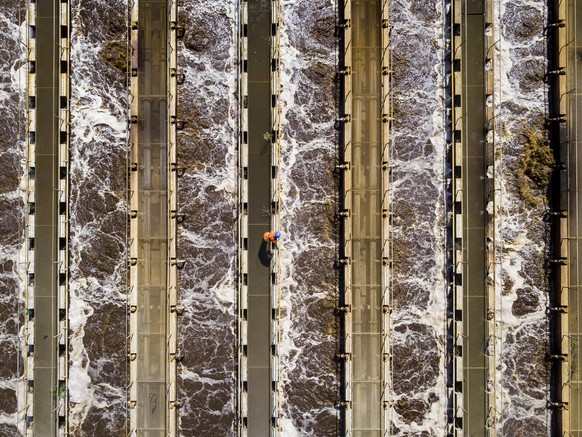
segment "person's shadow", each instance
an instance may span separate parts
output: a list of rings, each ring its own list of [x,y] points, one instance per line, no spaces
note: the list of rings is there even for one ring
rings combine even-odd
[[[261,262],[262,265],[268,267],[270,266],[271,254],[268,248],[268,244],[267,242],[263,240],[258,253],[258,257]]]

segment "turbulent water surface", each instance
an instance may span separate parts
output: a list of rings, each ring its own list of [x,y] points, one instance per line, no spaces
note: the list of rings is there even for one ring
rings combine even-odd
[[[337,44],[334,35],[336,20],[336,2],[329,0],[282,0],[281,5],[281,85],[281,223],[283,238],[279,245],[281,258],[281,306],[282,310],[281,379],[283,383],[283,417],[280,422],[285,436],[336,436],[338,413],[334,406],[339,401],[339,380],[334,358],[337,351],[337,324],[334,314],[337,298],[337,272],[334,268],[338,239],[336,218],[337,206],[337,183],[334,171],[338,153],[334,121],[337,116],[334,79],[337,62]]]
[[[187,262],[179,273],[178,293],[183,312],[179,319],[179,348],[184,357],[178,368],[178,395],[182,403],[179,413],[180,434],[185,435],[225,436],[234,434],[235,414],[235,361],[236,279],[235,272],[236,248],[236,146],[237,137],[236,60],[236,41],[235,36],[236,2],[232,0],[183,0],[179,9],[179,23],[186,27],[185,38],[179,43],[178,60],[179,71],[185,74],[185,83],[179,86],[178,115],[186,124],[184,130],[178,132],[178,163],[186,169],[179,181],[178,203],[180,212],[186,217],[178,232],[179,257]]]
[[[126,204],[128,89],[126,85],[126,33],[127,0],[102,0],[87,2],[73,0],[71,6],[72,34],[71,66],[70,221],[70,366],[69,370],[70,428],[74,435],[125,435],[127,412],[126,388],[128,377],[126,366],[126,234],[127,209]]]
[[[498,431],[503,435],[547,435],[550,427],[550,410],[546,408],[549,397],[549,370],[544,358],[549,351],[547,318],[545,314],[549,285],[544,262],[548,254],[549,236],[549,224],[542,220],[548,208],[545,197],[545,186],[527,176],[528,170],[535,162],[524,163],[525,155],[547,143],[544,121],[546,116],[546,88],[544,84],[546,61],[544,29],[546,21],[546,2],[539,0],[501,0],[495,10],[496,53],[495,116],[496,175],[498,182],[496,230],[497,236],[497,322],[498,354],[497,377],[501,387],[496,391],[498,410]]]
[[[20,184],[23,174],[25,114],[24,95],[26,79],[26,54],[24,49],[26,41],[25,10],[24,2],[4,0],[0,2],[0,118],[2,122],[0,126],[0,159],[2,166],[0,173],[0,353],[2,364],[0,368],[0,435],[18,435],[17,424],[17,412],[19,408],[17,396],[19,379],[24,371],[19,336],[24,315],[22,297],[23,285],[20,281],[23,276],[24,260],[20,253],[23,244],[24,228],[24,206]]]
[[[443,122],[443,79],[442,75],[443,51],[443,1],[428,1],[401,0],[389,2],[392,26],[391,43],[393,62],[393,96],[394,126],[392,131],[393,157],[393,191],[394,269],[391,322],[393,357],[392,377],[393,381],[391,427],[392,435],[444,435],[446,423],[445,359],[446,343],[446,297],[444,244],[445,239],[444,182],[445,137]]]
[[[186,81],[179,86],[178,118],[186,124],[177,134],[178,164],[185,171],[178,181],[178,206],[185,219],[178,228],[178,255],[186,264],[179,272],[178,344],[183,360],[178,364],[179,434],[184,435],[228,436],[236,433],[237,185],[237,0],[180,0],[178,22],[186,31],[178,46],[178,66]],[[334,312],[338,297],[338,271],[334,267],[338,249],[337,196],[337,101],[335,75],[337,61],[337,0],[281,0],[281,122],[280,203],[282,239],[279,244],[281,297],[280,387],[283,410],[279,423],[283,436],[335,436],[338,429],[339,373],[334,359],[338,349],[338,325]],[[70,430],[72,435],[125,435],[127,426],[126,293],[127,205],[126,201],[128,90],[126,79],[127,0],[72,0],[70,195],[70,356],[69,364]],[[444,121],[444,25],[446,0],[390,0],[393,99],[394,122],[392,132],[394,269],[391,303],[392,372],[390,429],[393,436],[444,436],[447,422],[446,374],[445,173],[446,137]],[[495,4],[494,91],[496,278],[497,427],[500,435],[546,435],[550,432],[549,391],[547,303],[548,282],[544,262],[548,255],[548,224],[541,219],[547,210],[544,182],[531,177],[532,167],[540,164],[547,139],[544,128],[546,93],[544,85],[546,2],[539,0],[500,0]],[[0,366],[0,435],[17,435],[18,381],[23,371],[19,334],[23,320],[22,288],[24,216],[23,192],[25,51],[18,38],[25,34],[23,1],[0,0],[0,119],[0,157],[5,165],[0,173],[0,351],[4,365]]]

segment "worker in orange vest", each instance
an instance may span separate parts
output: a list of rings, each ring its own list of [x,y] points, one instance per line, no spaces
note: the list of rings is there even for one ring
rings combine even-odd
[[[270,242],[274,244],[276,244],[281,236],[281,232],[272,230],[269,232],[265,232],[263,238],[265,242]]]

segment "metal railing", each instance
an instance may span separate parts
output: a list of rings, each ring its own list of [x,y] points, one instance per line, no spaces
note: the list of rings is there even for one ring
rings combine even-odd
[[[453,178],[451,186],[453,197],[452,201],[453,207],[453,248],[452,261],[453,265],[452,302],[454,314],[463,311],[463,286],[457,283],[456,278],[463,273],[463,182],[460,172],[453,171]],[[463,359],[457,352],[463,345],[464,337],[463,322],[462,318],[455,317],[452,330],[453,346],[452,368],[453,382],[452,407],[454,418],[453,431],[456,436],[462,435],[462,427],[458,427],[458,420],[463,421],[464,412],[463,391],[456,388],[458,384],[462,385],[464,380]],[[460,98],[462,86],[462,72],[454,67],[461,63],[462,43],[461,35],[456,35],[452,29],[452,42],[450,63],[453,67],[451,85],[451,94],[453,102],[457,96]],[[452,145],[452,163],[453,169],[462,168],[463,162],[463,151],[461,139],[462,131],[456,127],[462,123],[462,107],[456,108],[453,103],[451,114],[453,144]],[[451,29],[462,25],[461,12],[461,0],[452,0]],[[455,208],[460,205],[459,211]]]
[[[59,46],[60,50],[60,66],[65,65],[66,69],[60,68],[59,89],[60,99],[66,101],[65,105],[59,105],[59,129],[60,135],[66,137],[65,141],[60,140],[59,151],[59,168],[64,169],[65,177],[61,174],[59,190],[59,202],[65,205],[65,214],[59,215],[58,238],[65,243],[59,246],[58,260],[59,284],[58,298],[59,320],[59,356],[57,370],[57,386],[55,390],[57,394],[57,412],[59,419],[59,435],[68,435],[68,392],[67,388],[68,370],[68,310],[69,304],[68,300],[69,276],[69,209],[68,205],[69,189],[69,174],[70,110],[69,106],[70,98],[70,84],[69,80],[70,66],[70,1],[61,1],[59,14],[60,34]]]
[[[352,221],[351,217],[352,205],[352,199],[351,195],[352,183],[351,165],[352,161],[352,133],[351,124],[349,120],[343,124],[343,158],[344,162],[339,165],[343,165],[343,194],[344,224],[343,247],[343,260],[344,290],[343,300],[346,309],[344,317],[345,335],[343,339],[343,378],[345,382],[344,395],[342,406],[344,413],[344,422],[345,436],[351,436],[353,425],[352,404],[353,396],[352,374],[353,374],[351,357],[353,353],[352,334],[352,315],[351,310],[353,302],[352,289],[352,265],[350,261],[352,257]],[[343,29],[344,45],[343,49],[344,89],[343,102],[344,114],[352,114],[352,79],[351,75],[352,61],[352,33],[351,24],[352,14],[351,8],[352,4],[351,0],[343,0],[343,23],[339,23]]]
[[[130,67],[132,72],[130,80],[130,122],[130,147],[129,154],[130,165],[128,169],[129,175],[129,210],[136,213],[136,217],[130,221],[128,271],[129,269],[129,279],[128,288],[130,310],[129,321],[129,381],[128,385],[129,397],[129,426],[128,435],[135,435],[138,426],[137,409],[138,395],[137,372],[138,363],[137,359],[138,347],[138,287],[138,272],[136,268],[131,268],[131,264],[138,259],[138,231],[137,212],[139,208],[137,191],[138,187],[138,173],[137,169],[138,155],[138,128],[137,123],[131,123],[133,119],[137,121],[138,113],[138,47],[139,36],[138,21],[139,17],[138,0],[130,0],[130,36],[131,56]]]
[[[392,51],[390,47],[390,36],[392,27],[390,13],[390,0],[383,0],[382,5],[381,23],[382,35],[382,86],[383,93],[382,100],[382,190],[383,194],[382,205],[382,298],[383,318],[382,331],[383,377],[382,404],[384,411],[382,427],[384,436],[390,435],[390,428],[394,411],[391,405],[391,395],[393,390],[392,371],[393,346],[391,341],[390,320],[390,311],[393,298],[393,253],[393,216],[392,212],[394,179],[393,174],[393,155],[394,143],[392,135],[392,126],[394,118],[392,99]]]
[[[275,230],[280,229],[280,138],[280,121],[281,107],[279,103],[281,90],[280,77],[280,39],[281,5],[280,0],[273,0],[271,4],[271,27],[272,31],[271,40],[271,121],[272,125],[271,132],[271,179],[270,190],[271,208],[270,221],[271,229]],[[271,323],[272,346],[271,351],[271,386],[272,390],[271,394],[272,424],[271,433],[274,437],[279,435],[280,428],[279,419],[282,415],[280,394],[283,389],[280,379],[280,362],[279,345],[281,341],[281,333],[279,325],[280,315],[281,288],[279,284],[281,270],[280,265],[279,251],[276,247],[272,252],[273,256],[270,263],[271,275],[271,308],[272,312]]]
[[[237,428],[239,437],[246,437],[248,432],[247,424],[248,412],[248,393],[246,388],[248,383],[248,359],[246,354],[248,343],[247,335],[248,323],[247,317],[248,311],[248,192],[248,162],[249,158],[248,137],[248,76],[245,66],[248,59],[248,42],[246,30],[248,25],[248,2],[239,2],[238,25],[237,37],[238,41],[238,100],[239,104],[238,117],[238,235],[238,293],[237,368]]]
[[[178,193],[177,180],[178,171],[177,152],[177,123],[171,120],[177,120],[177,90],[178,80],[177,51],[177,28],[178,21],[177,0],[169,0],[168,18],[169,28],[167,32],[168,59],[166,63],[168,87],[167,112],[167,158],[168,202],[167,210],[169,214],[167,234],[168,239],[167,268],[167,300],[166,351],[168,363],[166,376],[167,394],[167,436],[178,436],[178,428],[177,409],[180,404],[177,393],[177,362],[180,353],[177,349],[177,335],[178,331],[177,310],[178,303],[177,298],[178,255],[177,250],[177,226],[179,219],[177,213],[177,197]]]
[[[31,426],[33,418],[34,402],[33,390],[34,376],[34,361],[33,357],[35,324],[33,315],[34,309],[34,289],[29,279],[34,275],[34,250],[28,242],[35,237],[35,217],[28,212],[25,216],[25,235],[26,243],[24,263],[25,273],[24,296],[25,300],[26,322],[23,344],[25,349],[24,378],[26,386],[24,393],[24,407],[19,426],[20,430],[28,436],[32,436],[33,430]],[[34,141],[31,141],[30,134],[36,130],[36,104],[32,108],[29,104],[26,115],[26,131],[25,135],[26,149],[26,186],[25,207],[28,208],[35,203],[35,180],[30,174],[36,166],[35,159],[36,154]],[[36,99],[36,81],[33,67],[36,61],[36,38],[30,38],[30,29],[26,34],[26,39],[28,70],[26,88],[26,100]],[[28,29],[36,25],[36,3],[27,2],[27,13]]]

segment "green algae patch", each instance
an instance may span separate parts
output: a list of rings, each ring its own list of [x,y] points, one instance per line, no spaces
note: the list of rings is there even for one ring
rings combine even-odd
[[[126,41],[112,40],[113,41],[108,41],[100,52],[100,55],[104,62],[117,71],[127,74],[128,70],[128,57],[127,50],[128,50]]]
[[[546,193],[552,173],[552,166],[555,162],[552,150],[546,137],[537,132],[532,129],[525,133],[526,142],[518,166],[518,183],[519,193],[522,199],[533,206],[538,206]]]

